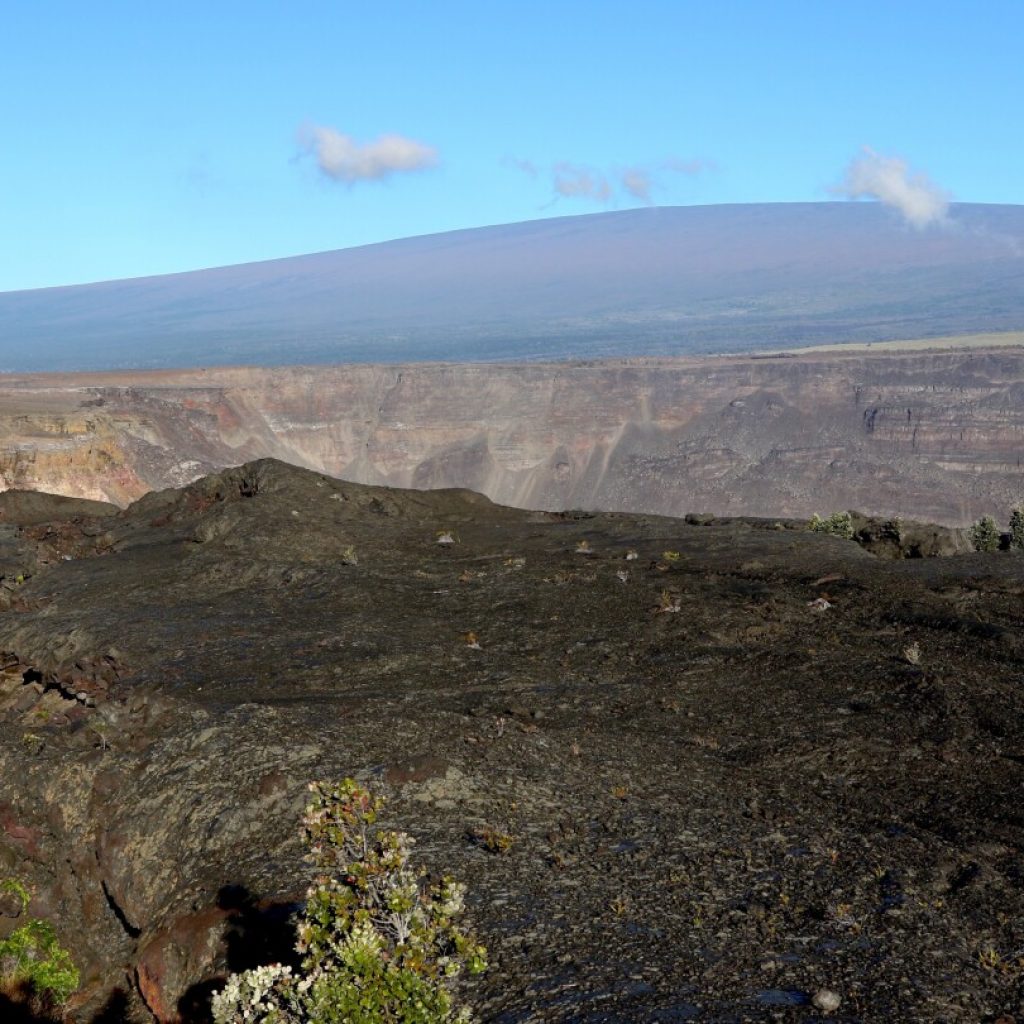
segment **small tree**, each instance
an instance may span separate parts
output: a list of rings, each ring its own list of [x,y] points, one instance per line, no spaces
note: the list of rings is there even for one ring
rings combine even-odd
[[[831,534],[847,539],[853,539],[854,532],[851,513],[845,511],[841,512],[836,511],[824,519],[816,513],[812,516],[807,528],[814,532],[819,532]]]
[[[447,877],[433,887],[422,884],[422,874],[408,866],[412,839],[403,832],[371,831],[383,802],[349,778],[338,784],[314,783],[302,827],[311,861],[318,870],[298,924],[297,952],[302,956],[302,974],[294,974],[289,966],[271,965],[229,977],[226,987],[212,998],[215,1024],[346,1024],[445,1024],[470,1021],[469,1010],[456,1007],[448,985],[465,968],[473,975],[486,969],[486,950],[454,923],[463,911],[464,887]]]
[[[989,516],[983,516],[972,525],[969,532],[970,539],[976,551],[981,552],[993,552],[998,549],[1000,541],[1000,533],[993,518]]]
[[[1024,550],[1024,505],[1017,505],[1011,511],[1009,524],[1010,544],[1011,549],[1020,550]]]

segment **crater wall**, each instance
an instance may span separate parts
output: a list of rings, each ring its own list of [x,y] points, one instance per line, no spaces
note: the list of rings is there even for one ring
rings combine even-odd
[[[0,487],[41,490],[126,504],[149,490],[181,485],[211,471],[267,455],[358,482],[421,488],[470,487],[505,505],[549,509],[582,507],[677,515],[693,509],[721,514],[802,515],[844,507],[958,525],[989,512],[999,515],[1024,495],[1024,348],[961,351],[808,353],[789,356],[614,360],[572,363],[359,365],[0,377]]]

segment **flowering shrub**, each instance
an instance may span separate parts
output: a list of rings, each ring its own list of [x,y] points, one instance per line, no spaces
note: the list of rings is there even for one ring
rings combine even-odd
[[[74,965],[69,952],[60,946],[54,928],[49,922],[38,919],[30,919],[4,939],[0,939],[0,992],[25,992],[40,1012],[47,1012],[61,1006],[79,986],[79,973]],[[26,911],[30,901],[30,894],[23,884],[14,879],[0,881],[0,893],[12,894],[21,904],[21,913]]]
[[[464,970],[476,975],[486,969],[486,950],[454,923],[463,911],[464,887],[448,878],[430,887],[409,864],[412,839],[403,832],[372,831],[383,801],[349,778],[339,784],[313,783],[302,827],[316,873],[298,924],[296,950],[303,957],[301,974],[278,964],[230,976],[226,987],[212,998],[215,1024],[444,1024],[470,1021],[469,1010],[455,1006],[448,982]]]

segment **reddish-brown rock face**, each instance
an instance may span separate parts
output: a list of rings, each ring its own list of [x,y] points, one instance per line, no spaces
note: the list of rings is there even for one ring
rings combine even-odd
[[[562,363],[254,368],[7,378],[0,383],[0,487],[44,490],[126,504],[149,490],[178,486],[206,472],[266,455],[356,481],[422,488],[458,486],[479,490],[500,503],[533,508],[590,507],[671,514],[697,509],[723,514],[801,515],[844,507],[959,524],[988,512],[999,515],[1024,492],[1024,349],[815,353],[782,356]]]
[[[182,1018],[179,1008],[182,999],[196,978],[209,973],[211,966],[224,961],[224,935],[228,912],[217,908],[211,908],[204,911],[184,915],[149,940],[139,955],[136,976],[139,991],[147,1007],[160,1024],[179,1024]]]

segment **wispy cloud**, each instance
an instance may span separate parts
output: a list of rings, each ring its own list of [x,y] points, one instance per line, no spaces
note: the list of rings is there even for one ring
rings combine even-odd
[[[920,229],[930,225],[944,223],[947,219],[950,195],[932,181],[922,172],[912,172],[906,161],[899,157],[881,155],[869,147],[863,147],[861,153],[851,161],[846,170],[844,181],[830,191],[851,199],[872,198],[898,211],[909,224]]]
[[[590,199],[602,203],[608,203],[612,196],[612,189],[607,177],[584,166],[575,165],[564,161],[554,164],[552,171],[552,185],[556,194],[561,197]]]
[[[327,177],[350,185],[364,181],[381,181],[395,174],[417,172],[436,166],[439,155],[434,147],[397,134],[385,134],[370,142],[360,143],[351,136],[330,127],[306,124],[299,129],[298,140],[301,147],[315,157],[319,170]]]
[[[507,157],[502,160],[503,165],[517,170],[533,178],[545,177],[549,181],[554,201],[561,199],[578,199],[608,205],[619,198],[651,204],[655,193],[663,187],[663,171],[692,176],[716,170],[718,166],[713,161],[701,158],[683,159],[674,156],[652,164],[633,164],[607,171],[569,161],[558,161],[545,168],[531,160],[515,157]]]
[[[533,161],[512,156],[506,156],[502,161],[502,165],[516,169],[531,177],[536,178],[539,173],[539,169]]]
[[[719,166],[716,161],[700,157],[690,158],[669,157],[660,164],[666,170],[679,174],[692,177],[705,173],[709,173],[718,170]]]
[[[650,172],[642,167],[625,168],[620,173],[620,182],[623,189],[634,198],[646,203],[651,203],[651,195],[652,181]]]

